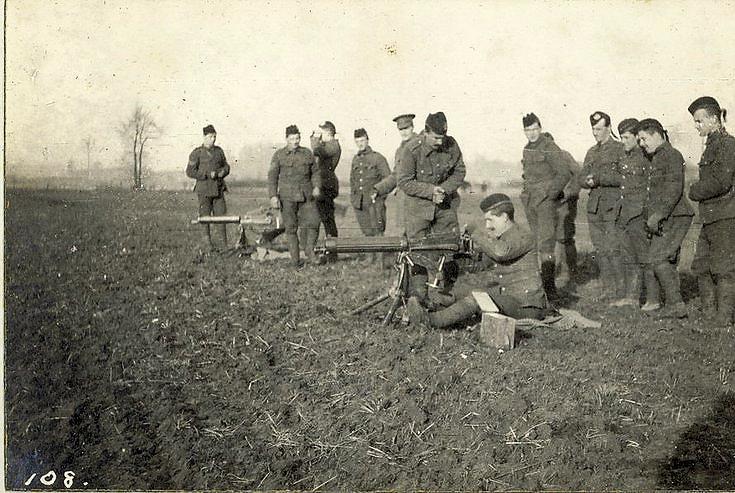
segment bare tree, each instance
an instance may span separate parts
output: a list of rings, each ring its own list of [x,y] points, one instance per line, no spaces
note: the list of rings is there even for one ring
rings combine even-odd
[[[93,137],[87,136],[82,142],[85,147],[87,156],[87,164],[86,168],[87,178],[91,178],[91,167],[90,169],[91,153],[92,149],[95,145],[95,141]]]
[[[144,148],[149,139],[158,137],[160,130],[148,110],[144,110],[142,105],[138,104],[127,121],[123,122],[120,131],[122,137],[127,145],[132,147],[133,162],[133,190],[139,190],[143,189],[142,177],[143,163],[143,154]]]

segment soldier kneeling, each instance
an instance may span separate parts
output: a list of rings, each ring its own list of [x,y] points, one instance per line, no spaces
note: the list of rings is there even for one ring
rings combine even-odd
[[[553,310],[548,306],[538,267],[536,243],[531,232],[514,221],[514,207],[509,196],[497,193],[487,197],[481,202],[480,207],[484,214],[486,231],[473,233],[476,227],[467,228],[472,235],[475,247],[495,262],[497,267],[487,272],[489,276],[485,290],[504,315],[518,319],[528,318],[541,320]],[[480,312],[480,308],[471,294],[441,311],[428,312],[414,296],[408,300],[407,307],[410,322],[436,328],[446,327],[470,318]]]

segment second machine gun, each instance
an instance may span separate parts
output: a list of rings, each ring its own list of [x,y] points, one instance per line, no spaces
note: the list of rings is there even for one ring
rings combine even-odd
[[[393,283],[386,293],[365,303],[351,311],[349,315],[356,315],[389,299],[392,301],[382,323],[383,327],[390,324],[398,308],[406,304],[409,294],[409,279],[410,269],[416,264],[429,268],[436,269],[436,275],[429,287],[438,288],[444,266],[447,260],[474,258],[475,254],[472,239],[466,232],[461,235],[450,234],[444,235],[435,235],[411,240],[405,236],[379,236],[356,238],[326,238],[323,243],[315,248],[316,254],[339,253],[397,253],[393,266],[396,271]]]

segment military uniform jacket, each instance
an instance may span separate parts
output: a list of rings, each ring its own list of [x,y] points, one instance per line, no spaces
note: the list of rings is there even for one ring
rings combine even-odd
[[[542,308],[546,307],[544,293],[538,268],[538,257],[536,247],[536,242],[531,232],[517,224],[514,224],[497,238],[491,233],[473,236],[474,244],[479,249],[496,263],[496,267],[490,271],[493,275],[488,284],[499,284],[501,294],[511,296],[518,300],[525,306],[530,306]]]
[[[230,172],[230,167],[226,160],[224,152],[220,147],[215,145],[208,149],[203,145],[193,150],[190,154],[186,170],[186,175],[190,178],[197,179],[193,190],[199,195],[210,197],[216,197],[221,195],[227,188],[224,179]],[[218,173],[218,177],[213,179],[211,175],[212,170]]]
[[[321,187],[321,178],[318,172],[312,152],[307,148],[300,146],[293,150],[289,150],[287,146],[278,150],[273,155],[268,173],[268,189],[270,197],[277,196],[282,200],[297,202],[303,202],[312,198],[312,187]]]
[[[587,207],[588,214],[612,214],[616,208],[620,195],[619,187],[622,181],[619,168],[619,164],[624,154],[624,148],[621,142],[610,139],[606,142],[594,146],[587,151],[579,178],[580,187],[590,189]],[[588,175],[594,175],[595,185],[591,189],[585,180]]]
[[[563,191],[565,200],[578,198],[580,193],[581,187],[579,183],[579,176],[581,168],[569,151],[561,150],[570,171],[571,176]]]
[[[563,152],[548,133],[543,133],[536,142],[528,142],[523,150],[523,193],[528,196],[529,204],[535,207],[545,200],[557,200],[562,197],[565,187],[571,179],[572,174]]]
[[[664,142],[653,154],[651,161],[651,167],[650,182],[646,207],[649,215],[656,213],[665,218],[672,216],[690,216],[694,215],[693,209],[683,194],[685,177],[685,162],[680,152],[671,146],[670,142]]]
[[[403,149],[398,160],[396,172],[398,186],[406,194],[405,203],[405,215],[410,216],[415,216],[430,220],[434,220],[436,208],[444,205],[436,206],[432,201],[434,186],[443,187],[449,202],[449,207],[456,209],[459,205],[459,197],[457,190],[463,182],[466,171],[461,151],[455,139],[450,136],[445,137],[442,146],[438,149],[433,149],[420,133],[416,140],[411,141]]]
[[[339,143],[336,139],[326,142],[321,141],[318,139],[312,139],[312,147],[321,179],[321,191],[324,196],[332,199],[337,197],[339,193],[339,183],[335,171],[341,156],[341,147]]]
[[[379,186],[378,185],[391,179],[392,175],[386,159],[383,155],[367,147],[365,151],[358,152],[353,158],[350,176],[351,194],[351,203],[354,208],[361,210],[365,209],[371,202],[371,195],[374,191],[378,191],[379,197],[375,200],[384,200],[384,194],[380,191],[385,189],[385,185]]]
[[[633,219],[645,213],[645,207],[647,199],[650,175],[650,163],[643,151],[638,145],[629,152],[625,151],[619,164],[619,170],[621,179],[619,207],[619,220],[624,225],[628,223]]]
[[[699,213],[703,223],[707,224],[728,218],[735,218],[735,138],[723,129],[712,133],[708,136],[705,149],[699,164],[699,180],[691,185],[689,192],[689,198],[699,203]]]

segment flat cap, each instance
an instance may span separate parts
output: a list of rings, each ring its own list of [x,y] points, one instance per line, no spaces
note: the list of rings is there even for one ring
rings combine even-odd
[[[438,113],[428,114],[425,125],[426,129],[432,132],[437,134],[444,135],[447,133],[447,120],[445,114],[442,112],[436,112]]]
[[[212,134],[216,134],[216,131],[212,124],[203,127],[203,135]]]
[[[330,130],[333,135],[336,134],[336,128],[334,124],[330,121],[325,121],[320,124],[319,125],[320,128]]]
[[[397,129],[401,130],[408,127],[413,125],[413,120],[416,116],[413,114],[402,114],[392,119],[397,125]]]
[[[541,126],[540,120],[533,112],[528,114],[527,114],[522,118],[524,128],[529,127],[535,123],[537,123]]]
[[[629,132],[635,135],[639,122],[636,118],[628,118],[621,121],[618,125],[618,131],[620,135],[625,134],[623,133]]]
[[[368,138],[368,134],[367,132],[364,128],[360,128],[355,130],[354,131],[354,137],[355,139],[363,137]]]
[[[296,134],[300,134],[300,132],[297,126],[295,125],[289,125],[286,129],[286,137],[288,137],[290,135]]]
[[[705,96],[698,98],[688,106],[688,111],[693,115],[698,109],[705,108],[712,108],[719,112],[721,111],[720,105],[714,97]]]
[[[604,119],[606,123],[606,127],[611,125],[611,119],[609,115],[601,111],[597,111],[590,115],[590,122],[593,127],[595,125]]]
[[[502,205],[510,204],[512,207],[512,202],[509,196],[501,193],[495,193],[486,197],[481,201],[480,205],[480,209],[485,213],[498,207]]]

